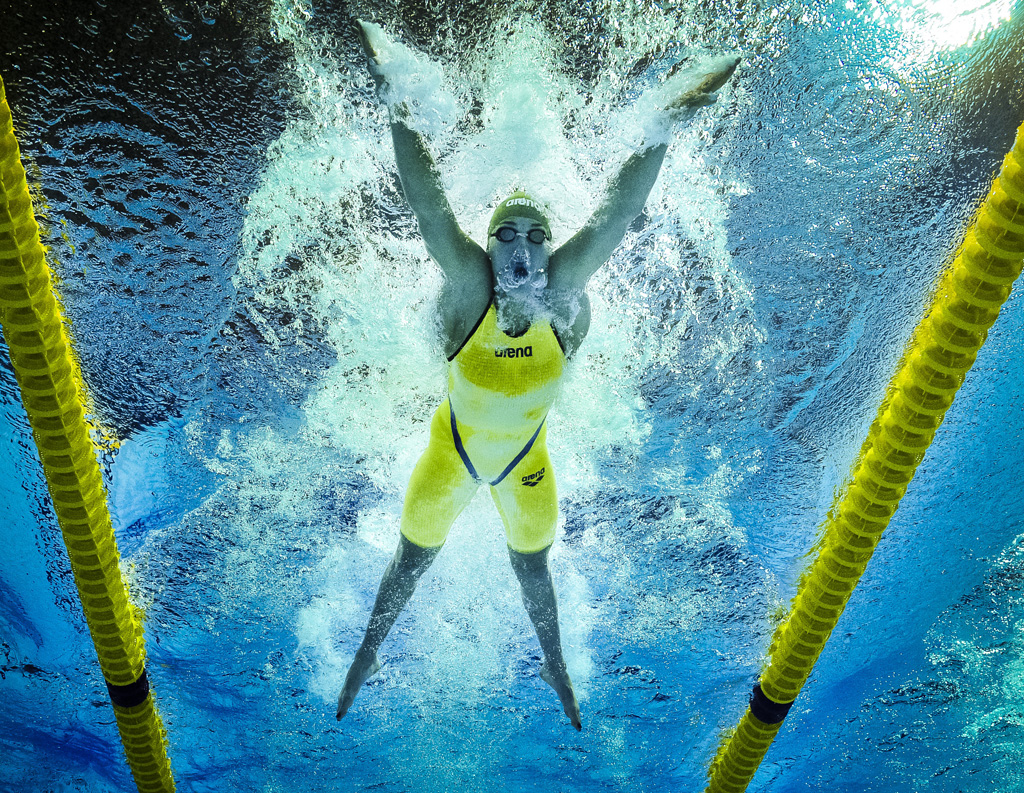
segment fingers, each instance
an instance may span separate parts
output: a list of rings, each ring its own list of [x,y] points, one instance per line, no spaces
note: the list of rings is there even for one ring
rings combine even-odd
[[[361,20],[357,20],[357,28],[360,40],[365,52],[369,58],[375,61],[377,60],[378,54],[372,45],[366,27],[366,23]]]
[[[740,61],[739,57],[733,56],[728,59],[724,59],[717,70],[706,74],[703,80],[697,88],[698,92],[711,93],[724,86],[735,71]]]
[[[357,28],[360,40],[367,58],[367,66],[379,89],[383,78],[381,72],[381,54],[378,49],[374,46],[369,24],[361,20],[357,20],[358,24]]]
[[[685,111],[695,109],[712,104],[716,101],[714,93],[725,85],[735,72],[741,60],[738,56],[726,56],[702,64],[706,74],[696,79],[697,84],[694,86],[692,77],[685,79],[691,87],[669,103],[664,109],[674,116],[682,113],[684,118],[675,120],[685,120]],[[675,65],[666,77],[666,81],[671,80],[676,74],[683,62]]]

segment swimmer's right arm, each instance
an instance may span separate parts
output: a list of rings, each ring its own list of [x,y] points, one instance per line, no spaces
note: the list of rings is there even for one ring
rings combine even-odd
[[[443,189],[439,173],[423,137],[406,123],[408,110],[404,102],[390,107],[392,139],[403,192],[415,215],[428,252],[447,277],[459,279],[478,274],[490,274],[490,264],[485,251],[460,228]],[[378,65],[377,54],[361,21],[357,28],[368,59],[368,67],[380,93],[384,80]]]
[[[422,136],[405,124],[402,118],[393,118],[391,125],[392,137],[399,174],[404,194],[415,215],[428,252],[448,277],[464,277],[472,272],[490,273],[490,264],[485,251],[460,228],[443,189],[437,168]],[[400,110],[392,116],[401,116]]]

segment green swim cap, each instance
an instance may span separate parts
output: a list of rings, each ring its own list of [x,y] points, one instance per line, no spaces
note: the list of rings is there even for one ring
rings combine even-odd
[[[545,232],[550,239],[551,235],[550,225],[543,205],[522,191],[517,191],[503,201],[499,203],[493,214],[488,227],[488,236],[494,233],[495,229],[506,219],[510,217],[526,217],[536,221],[542,225]]]

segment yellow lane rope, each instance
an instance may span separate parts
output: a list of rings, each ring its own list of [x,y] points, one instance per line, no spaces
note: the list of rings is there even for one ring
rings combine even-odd
[[[916,330],[855,464],[852,479],[826,518],[819,555],[800,581],[789,617],[776,631],[769,652],[769,661],[740,724],[724,742],[710,768],[708,793],[741,793],[746,789],[839,619],[876,546],[974,360],[1022,268],[1024,257],[1024,125],[1019,127],[1016,140],[949,269],[943,275],[928,311]]]
[[[166,735],[149,690],[142,628],[120,573],[119,558],[101,474],[89,432],[81,396],[84,391],[52,285],[35,218],[3,83],[0,77],[0,322],[39,454],[88,625],[110,696],[128,762],[140,793],[168,793],[175,788],[166,751]]]

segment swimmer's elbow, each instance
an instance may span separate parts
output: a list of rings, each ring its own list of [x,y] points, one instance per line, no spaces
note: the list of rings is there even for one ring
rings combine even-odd
[[[488,269],[489,265],[486,252],[462,231],[457,224],[435,228],[425,227],[421,222],[420,229],[428,254],[448,278],[460,278],[480,268]]]

